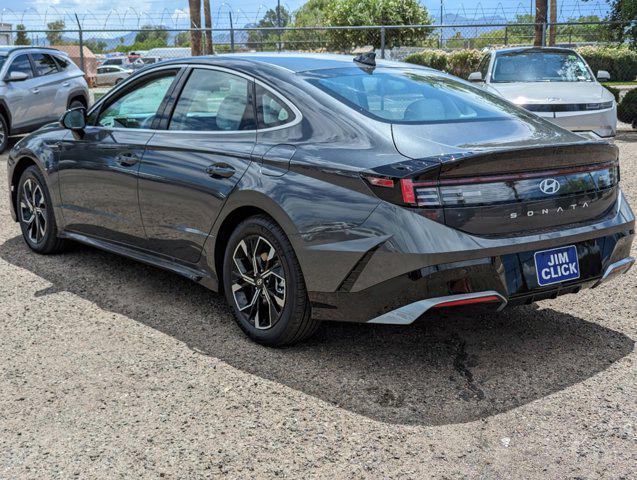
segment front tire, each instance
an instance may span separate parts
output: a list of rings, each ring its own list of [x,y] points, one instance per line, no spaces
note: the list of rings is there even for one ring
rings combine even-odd
[[[53,209],[53,204],[43,175],[36,166],[31,166],[24,171],[18,184],[17,199],[17,213],[24,240],[31,250],[43,254],[52,254],[63,250],[64,241],[58,237],[58,232]]]
[[[237,226],[229,239],[224,256],[223,275],[224,289],[227,301],[232,307],[238,324],[247,335],[256,342],[270,346],[284,346],[306,339],[315,332],[320,322],[311,318],[311,309],[301,269],[291,244],[282,229],[267,216],[259,215],[247,219]]]

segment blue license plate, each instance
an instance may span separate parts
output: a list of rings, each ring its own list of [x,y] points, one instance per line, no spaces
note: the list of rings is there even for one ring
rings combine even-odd
[[[550,285],[575,279],[580,278],[580,272],[576,246],[568,246],[553,249],[535,252],[534,256],[537,279],[540,286]]]

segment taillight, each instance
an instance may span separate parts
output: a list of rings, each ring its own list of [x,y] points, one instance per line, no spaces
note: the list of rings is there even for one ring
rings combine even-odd
[[[410,179],[402,179],[400,180],[402,196],[404,202],[411,205],[415,205],[417,204],[413,181]]]

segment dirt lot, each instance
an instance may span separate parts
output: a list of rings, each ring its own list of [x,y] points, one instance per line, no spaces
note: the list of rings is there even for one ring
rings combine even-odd
[[[28,251],[8,213],[6,177],[0,174],[0,478],[94,478],[137,477],[194,478],[224,476],[231,478],[634,478],[637,470],[636,404],[637,270],[600,289],[494,315],[469,317],[437,316],[410,327],[325,324],[310,342],[280,351],[249,343],[236,327],[222,298],[177,276],[83,246],[59,256],[38,256]],[[637,137],[620,139],[623,186],[632,204],[637,206]]]

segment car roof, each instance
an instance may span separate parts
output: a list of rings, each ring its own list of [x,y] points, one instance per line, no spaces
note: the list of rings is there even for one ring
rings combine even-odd
[[[46,52],[69,56],[66,52],[50,47],[45,47],[23,46],[0,46],[0,53],[4,54],[8,54],[17,51],[27,50],[30,51],[42,51]]]
[[[354,55],[298,53],[239,53],[197,57],[192,57],[168,60],[161,63],[163,65],[174,63],[185,63],[219,65],[224,63],[228,65],[236,64],[245,66],[246,63],[265,65],[286,70],[293,73],[329,69],[353,67]],[[405,67],[409,65],[403,63],[376,59],[377,67]],[[417,64],[411,66],[417,68]]]

